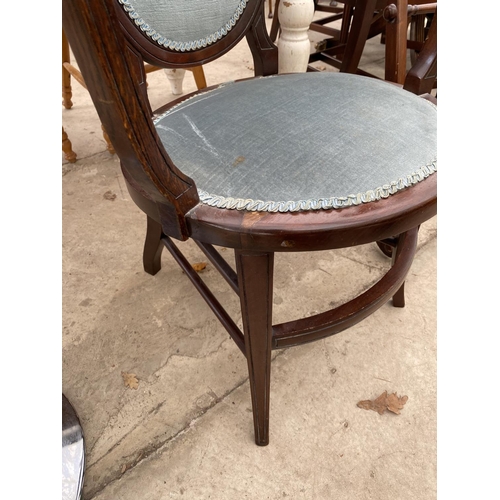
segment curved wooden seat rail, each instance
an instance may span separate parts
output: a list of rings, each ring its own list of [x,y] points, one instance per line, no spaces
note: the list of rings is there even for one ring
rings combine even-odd
[[[417,228],[402,234],[398,239],[393,266],[379,281],[359,296],[337,307],[316,315],[275,325],[272,328],[272,348],[276,349],[293,346],[321,339],[338,333],[354,325],[367,317],[393,297],[395,307],[404,307],[404,294],[402,288],[405,278],[410,268],[416,251],[418,229]],[[202,296],[242,352],[246,354],[244,335],[238,327],[180,251],[170,237],[164,235],[161,239],[162,242]],[[239,295],[238,279],[236,274],[212,245],[207,244],[197,241],[197,244],[229,284],[235,293]]]

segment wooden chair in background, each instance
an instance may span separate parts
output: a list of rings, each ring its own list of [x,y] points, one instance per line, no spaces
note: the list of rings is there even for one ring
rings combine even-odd
[[[309,63],[321,61],[337,69],[341,72],[364,74],[358,66],[367,40],[383,33],[385,28],[385,22],[382,16],[382,11],[388,0],[342,0],[323,3],[319,0],[314,0],[314,11],[329,13],[326,17],[317,18],[310,23],[309,30],[326,36],[320,41],[315,43],[315,50],[310,54]],[[274,41],[277,37],[280,27],[279,19],[273,19],[270,35]],[[319,71],[315,66],[309,65],[308,71]],[[340,27],[332,26],[336,21],[340,21]],[[276,9],[279,10],[280,0],[276,0]]]
[[[66,36],[64,30],[62,32],[62,95],[63,99],[62,103],[65,109],[71,109],[73,105],[72,97],[71,76],[87,90],[87,86],[79,69],[71,63],[70,56],[70,47]],[[172,93],[177,95],[182,93],[182,81],[186,69],[170,70],[166,69],[165,72],[170,82]],[[77,156],[72,148],[72,144],[63,126],[62,131],[62,148],[66,161],[73,163],[77,161]],[[198,90],[206,88],[207,84],[202,66],[198,66],[189,69],[193,74]],[[110,154],[115,154],[112,144],[103,126],[101,125],[103,136],[108,150]],[[149,64],[145,64],[145,72],[146,74],[163,69]]]
[[[331,15],[313,21],[310,25],[310,30],[327,36],[316,44],[317,48],[310,56],[309,63],[321,61],[343,72],[375,77],[360,68],[360,61],[367,40],[380,35],[385,46],[385,79],[403,85],[406,77],[407,50],[412,50],[412,63],[416,64],[417,59],[425,44],[425,49],[417,67],[410,73],[407,89],[416,93],[428,93],[436,85],[437,51],[437,3],[428,3],[424,0],[407,0],[374,0],[340,0],[333,5],[327,4],[314,0],[315,12],[326,12]],[[279,18],[275,15],[271,28],[270,35],[273,40],[277,38],[279,30]],[[435,17],[425,31],[423,24],[425,16],[431,14]],[[307,71],[320,71],[315,67],[310,65]],[[330,25],[336,21],[340,21],[340,28]],[[280,0],[276,0],[276,10],[279,9]],[[411,24],[410,34],[408,28]]]
[[[71,77],[72,77],[87,90],[87,87],[79,69],[70,63],[70,47],[66,36],[63,29],[62,34],[62,95],[63,99],[62,103],[65,109],[71,109],[73,105],[72,96]],[[73,150],[72,145],[63,126],[62,139],[62,147],[66,160],[72,163],[76,162],[77,156]],[[108,136],[103,126],[101,126],[103,135],[109,152],[113,155],[115,152]]]
[[[383,17],[387,21],[385,41],[386,47],[385,80],[400,84],[407,90],[416,94],[430,93],[437,86],[437,2],[432,3],[408,5],[408,0],[396,0],[384,9]],[[412,50],[414,54],[411,67],[407,73],[408,50]],[[427,28],[424,23],[428,15],[433,15]],[[411,25],[410,38],[408,37],[409,25]]]

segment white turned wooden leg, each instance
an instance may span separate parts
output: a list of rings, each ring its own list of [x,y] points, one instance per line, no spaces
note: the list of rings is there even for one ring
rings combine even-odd
[[[173,95],[178,95],[183,93],[183,82],[186,70],[177,68],[175,69],[166,69],[164,70],[171,85],[171,90]]]
[[[308,30],[314,14],[314,0],[282,0],[279,4],[278,14],[281,28],[281,33],[278,41],[279,61],[279,73],[295,73],[306,72],[310,54],[310,42],[308,36]]]

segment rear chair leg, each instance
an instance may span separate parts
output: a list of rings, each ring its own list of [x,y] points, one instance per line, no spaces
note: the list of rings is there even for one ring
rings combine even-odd
[[[405,296],[404,291],[405,281],[401,286],[395,294],[392,299],[394,308],[395,307],[401,307],[401,308],[405,306]]]
[[[245,342],[246,354],[248,366],[253,413],[255,436],[256,445],[264,446],[269,443],[269,403],[272,339],[272,313],[273,273],[274,253],[253,253],[237,250],[235,252],[240,292],[240,296]]]
[[[392,298],[392,302],[394,307],[398,307],[403,308],[405,305],[405,295],[404,291],[405,283],[404,281]],[[398,238],[398,240],[395,248],[393,248],[392,255],[392,263],[394,263],[397,257],[401,251],[400,243],[402,238]]]
[[[143,264],[144,270],[149,274],[154,275],[161,270],[161,256],[163,248],[163,243],[161,242],[162,232],[161,224],[157,222],[148,216],[147,217],[147,229],[143,254]]]

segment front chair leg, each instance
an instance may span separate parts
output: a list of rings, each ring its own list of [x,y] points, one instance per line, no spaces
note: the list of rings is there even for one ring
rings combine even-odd
[[[403,282],[399,289],[396,292],[392,298],[392,302],[394,307],[401,307],[399,308],[405,307],[405,282]],[[395,243],[396,241],[395,247],[392,252],[392,263],[394,263],[397,257],[401,251],[400,243],[402,238],[396,237],[392,239],[394,239]],[[417,229],[420,230],[420,224]]]
[[[272,310],[274,253],[254,253],[236,250],[235,253],[237,268],[245,343],[248,366],[255,434],[255,441],[257,445],[264,446],[269,443],[269,402],[271,361],[272,339]]]
[[[143,264],[144,270],[149,274],[154,275],[161,270],[161,256],[164,245],[161,241],[161,238],[163,234],[161,224],[157,222],[148,216],[147,217],[147,229],[143,254]]]

